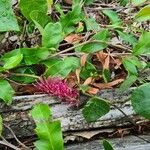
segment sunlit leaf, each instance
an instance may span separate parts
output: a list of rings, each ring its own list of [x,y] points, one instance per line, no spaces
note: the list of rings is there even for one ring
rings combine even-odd
[[[0,99],[2,99],[6,104],[10,105],[12,101],[12,96],[13,96],[15,92],[8,82],[8,81],[1,79],[0,80]]]
[[[19,31],[19,27],[15,16],[12,9],[12,0],[0,0],[0,32],[9,31]]]
[[[94,97],[90,99],[84,107],[82,111],[83,115],[87,122],[90,122],[95,121],[106,114],[107,113],[109,112],[110,108],[109,104],[105,101],[97,97]]]
[[[140,86],[136,89],[133,92],[131,96],[131,99],[132,105],[136,113],[148,119],[150,119],[150,83],[146,83],[146,84]]]

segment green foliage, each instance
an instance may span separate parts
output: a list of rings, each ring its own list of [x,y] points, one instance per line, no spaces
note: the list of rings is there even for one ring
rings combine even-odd
[[[75,57],[66,57],[64,60],[60,59],[53,58],[46,61],[44,63],[47,67],[47,69],[45,73],[45,76],[59,76],[63,78],[65,78],[71,71],[75,71],[75,69],[77,69],[80,65],[79,59]]]
[[[92,97],[87,103],[84,107],[82,111],[83,115],[87,122],[91,122],[95,121],[109,112],[110,108],[109,104],[104,100],[97,97]]]
[[[147,1],[145,0],[131,0],[132,4],[135,5],[139,5]]]
[[[42,36],[42,45],[43,47],[52,48],[58,48],[59,43],[62,41],[64,36],[63,37],[62,26],[59,22],[56,23],[49,23],[45,26]]]
[[[0,91],[0,99],[2,99],[6,104],[10,105],[12,101],[12,97],[14,94],[14,90],[13,89],[8,82],[8,81],[1,79],[0,80],[0,88],[1,86]]]
[[[107,42],[108,42],[110,35],[108,30],[106,29],[105,29],[101,31],[96,33],[91,39],[93,40],[93,42],[85,44],[81,49],[81,52],[89,53],[93,53],[104,49],[108,46]]]
[[[15,67],[19,64],[21,63],[19,62],[21,62],[23,58],[23,54],[19,53],[17,55],[10,57],[9,57],[3,67],[6,71],[7,70],[11,69]]]
[[[104,150],[114,150],[112,146],[107,140],[103,140],[103,142]]]
[[[150,32],[144,32],[140,37],[138,42],[133,49],[133,54],[137,56],[143,54],[150,54],[150,41],[147,39],[150,39]]]
[[[132,84],[136,82],[134,81],[136,81],[138,77],[136,75],[132,75],[131,73],[131,75],[129,74],[125,80],[121,85],[119,89],[122,93],[123,92],[128,89],[131,85],[134,85]]]
[[[126,42],[127,43],[132,44],[130,45],[135,46],[137,42],[137,40],[133,34],[126,33],[121,31],[117,30],[117,32],[122,40]]]
[[[80,73],[80,77],[85,80],[89,77],[91,76],[95,76],[93,75],[97,74],[97,70],[96,70],[95,66],[88,61],[87,61],[86,65],[83,67],[82,68]]]
[[[115,11],[111,10],[106,10],[108,9],[102,11],[105,15],[109,17],[110,20],[112,25],[120,25],[122,22],[118,15]]]
[[[75,31],[75,25],[80,22],[81,19],[82,21],[83,14],[82,14],[80,5],[75,5],[72,9],[72,11],[70,11],[65,15],[61,15],[60,19],[60,23],[62,27],[62,29],[65,34],[66,35],[74,31]]]
[[[47,0],[20,0],[19,2],[19,6],[22,13],[30,22],[32,20],[30,16],[31,12],[36,10],[41,12],[45,14],[47,13],[48,9],[48,5]]]
[[[85,18],[84,21],[85,22],[87,31],[93,31],[91,30],[97,31],[101,30],[100,29],[99,25],[94,18]]]
[[[35,10],[31,12],[30,15],[30,16],[32,20],[35,24],[36,26],[39,30],[42,35],[43,33],[44,28],[51,20],[49,16],[46,16],[48,15],[44,13],[37,10]]]
[[[1,0],[0,3],[0,32],[9,31],[19,31],[19,27],[17,23],[17,21],[12,9],[12,1],[10,0]]]
[[[148,20],[150,20],[150,5],[148,5],[143,8],[136,14],[135,19],[140,22]]]
[[[138,114],[148,119],[150,119],[150,83],[145,83],[147,84],[144,84],[140,86],[136,89],[133,92],[131,96],[131,99],[132,105],[137,114]]]
[[[63,142],[61,127],[60,121],[53,121],[52,117],[52,113],[51,110],[47,104],[39,104],[35,105],[31,112],[31,114],[36,124],[36,128],[35,131],[38,136],[39,140],[38,140],[35,142],[34,143],[35,147],[39,150],[62,150],[64,149]]]

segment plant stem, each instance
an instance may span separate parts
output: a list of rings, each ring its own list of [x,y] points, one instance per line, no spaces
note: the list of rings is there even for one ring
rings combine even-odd
[[[29,77],[39,79],[40,77],[35,75],[27,74],[15,73],[10,73],[8,74],[16,76]]]

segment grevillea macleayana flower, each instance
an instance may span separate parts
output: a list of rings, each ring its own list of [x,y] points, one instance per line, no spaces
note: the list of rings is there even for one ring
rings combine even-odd
[[[36,88],[40,91],[44,93],[46,93],[52,96],[54,96],[58,97],[63,101],[70,104],[74,105],[78,105],[78,91],[76,89],[69,87],[65,81],[57,77],[57,78],[48,77],[47,79],[42,78],[38,81],[37,82],[35,85]]]

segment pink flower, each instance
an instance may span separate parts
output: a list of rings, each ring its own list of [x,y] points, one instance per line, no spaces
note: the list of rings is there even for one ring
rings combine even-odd
[[[36,88],[40,91],[48,94],[52,96],[55,96],[59,98],[63,101],[70,104],[75,105],[77,106],[79,101],[78,100],[78,91],[76,89],[69,87],[65,81],[57,77],[57,78],[48,77],[47,79],[42,78],[38,81],[37,82],[35,85]]]

